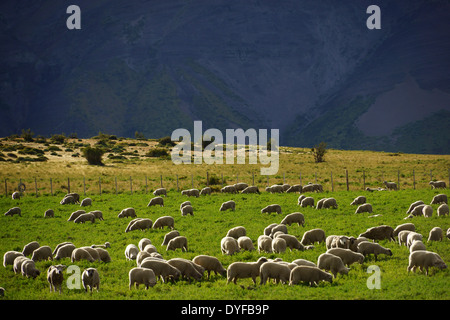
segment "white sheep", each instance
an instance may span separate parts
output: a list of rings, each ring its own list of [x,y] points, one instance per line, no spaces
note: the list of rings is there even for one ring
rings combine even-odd
[[[201,188],[200,195],[211,195],[212,191],[213,190],[209,187],[206,187],[202,189]]]
[[[142,251],[144,251],[150,254],[156,252],[157,252],[157,247],[152,244],[149,244],[145,245],[145,246]]]
[[[91,255],[95,262],[96,261],[101,261],[100,255],[98,251],[96,249],[89,246],[85,246],[80,248],[81,249],[83,249],[87,251]]]
[[[192,205],[190,201],[185,201],[181,203],[180,206],[180,211],[184,206],[191,205]]]
[[[171,229],[172,231],[174,228],[174,218],[170,216],[162,216],[157,219],[153,225],[153,229],[162,229],[165,227],[167,227]]]
[[[121,211],[118,215],[118,218],[127,218],[129,217],[136,218],[137,216],[134,208],[130,207],[131,208],[126,208]]]
[[[92,221],[90,222],[93,223],[95,222],[95,215],[93,213],[89,212],[90,213],[84,213],[79,215],[74,221],[74,223],[81,224],[79,223],[84,223],[88,221]]]
[[[303,266],[301,265],[307,266],[311,266],[316,267],[317,265],[313,262],[308,260],[302,259],[296,259],[292,261],[292,263],[297,265],[298,266]]]
[[[297,223],[298,225],[299,226],[304,226],[305,222],[305,219],[303,214],[299,212],[295,212],[285,216],[283,220],[279,223],[282,224],[284,224],[290,226],[292,225],[290,224]]]
[[[60,202],[61,205],[72,204],[73,204],[77,203],[76,199],[71,195],[66,195]]]
[[[30,260],[33,261],[25,256],[18,256],[14,259],[13,266],[13,270],[15,274],[21,273],[21,267],[24,261]]]
[[[390,256],[392,256],[392,252],[389,248],[385,248],[380,245],[381,244],[365,241],[364,241],[358,244],[358,252],[362,254],[365,257],[371,254],[373,254],[375,258],[375,261],[377,261],[377,256],[380,254],[384,254]]]
[[[72,212],[67,221],[73,221],[77,218],[82,214],[86,213],[86,211],[84,210],[77,210],[73,212]]]
[[[342,248],[332,248],[327,250],[327,254],[328,253],[332,254],[341,258],[344,264],[344,265],[349,266],[354,263],[357,263],[362,264],[364,261],[364,255],[360,253],[352,251],[353,250]]]
[[[256,276],[258,278],[261,265],[268,261],[266,257],[261,257],[255,262],[234,262],[230,264],[227,270],[227,285],[232,281],[236,284],[236,280],[239,278],[252,278],[254,284],[256,284]]]
[[[272,251],[275,253],[283,253],[286,251],[287,245],[285,239],[278,237],[279,238],[274,238],[272,241]]]
[[[302,186],[299,184],[295,184],[297,185],[293,185],[289,187],[286,191],[286,193],[291,193],[300,192],[301,194],[302,190]]]
[[[3,259],[3,266],[5,267],[8,265],[13,265],[14,263],[15,258],[24,256],[22,252],[14,251],[8,251],[4,254]]]
[[[435,227],[431,229],[429,233],[428,242],[433,241],[442,241],[443,239],[443,230],[439,227]]]
[[[427,217],[431,217],[432,216],[433,208],[432,209],[431,205],[425,205],[422,210],[422,212],[423,216],[427,218]]]
[[[301,194],[298,198],[298,202],[297,205],[301,205],[301,201],[305,198],[306,198],[306,196],[302,194],[302,196]]]
[[[257,186],[248,186],[248,187],[242,190],[241,192],[242,194],[246,194],[255,193],[260,194],[260,192]]]
[[[277,212],[275,213],[280,214],[282,213],[281,206],[277,204],[272,204],[267,206],[262,209],[261,208],[261,213],[268,213]]]
[[[49,217],[54,217],[54,210],[50,209],[47,209],[44,213],[44,218]]]
[[[446,184],[445,181],[430,181],[429,184],[430,185],[432,186],[432,189],[436,189],[441,188],[445,189],[446,188]]]
[[[389,182],[385,181],[383,182],[387,189],[390,190],[397,190],[397,184],[394,182]]]
[[[425,206],[425,204],[419,204],[413,208],[410,213],[410,216],[419,216],[423,215],[423,209]]]
[[[398,236],[399,232],[404,230],[415,231],[415,225],[412,223],[403,223],[405,224],[398,225],[394,230],[393,235],[394,237]]]
[[[162,197],[158,196],[159,197],[155,197],[150,200],[147,206],[147,207],[159,205],[160,207],[164,207],[164,199]]]
[[[244,250],[251,251],[255,250],[252,240],[249,237],[245,236],[240,236],[237,240],[240,250]]]
[[[331,235],[326,237],[326,247],[327,249],[334,248],[343,248],[348,249],[350,246],[350,238],[347,236]]]
[[[414,240],[411,245],[409,249],[410,251],[410,253],[416,251],[422,250],[426,250],[426,246],[424,245],[422,241],[418,240]]]
[[[193,207],[190,205],[184,205],[186,206],[182,207],[180,211],[181,211],[181,215],[183,216],[187,216],[188,214],[193,216],[194,215],[193,211]]]
[[[280,225],[276,223],[273,223],[269,225],[264,229],[264,235],[270,236],[271,232],[271,231],[274,227]]]
[[[273,185],[269,187],[267,187],[265,188],[266,192],[275,193],[283,193],[284,191],[284,190],[283,186],[279,185]]]
[[[180,236],[180,234],[177,230],[173,230],[165,234],[163,241],[161,245],[167,245],[171,239],[175,238],[176,236]]]
[[[6,216],[12,216],[17,215],[21,216],[21,209],[18,207],[15,207],[11,208],[6,212],[3,214]]]
[[[296,249],[302,251],[304,250],[304,247],[296,237],[292,235],[286,234],[282,233],[284,234],[278,234],[273,237],[276,238],[281,238],[285,240],[287,248],[288,248],[291,250]]]
[[[321,199],[318,201],[317,201],[316,205],[316,209],[322,209],[323,205],[323,204],[327,198],[323,198]]]
[[[181,195],[185,195],[189,197],[190,197],[194,196],[198,198],[200,194],[199,190],[197,189],[189,189],[187,190],[182,190]]]
[[[124,253],[127,260],[136,260],[137,256],[139,252],[139,250],[137,246],[133,244],[128,244],[126,248]]]
[[[408,234],[416,231],[406,230],[401,230],[398,234],[398,241],[400,246],[404,244],[406,247],[407,243],[407,238]]]
[[[173,258],[167,261],[167,263],[180,271],[182,277],[187,278],[189,283],[190,283],[191,278],[192,278],[197,281],[201,280],[203,276],[203,273],[199,271],[200,270],[196,267],[195,267],[193,262],[189,260],[181,258]],[[204,270],[201,266],[200,268]]]
[[[90,211],[90,213],[92,213],[95,217],[95,219],[97,219],[101,221],[103,221],[104,220],[102,211],[98,210],[93,210],[95,211]]]
[[[322,253],[318,258],[317,267],[326,271],[330,271],[336,279],[337,273],[344,274],[342,275],[348,274],[349,268],[345,267],[343,262],[341,258],[333,254],[327,253]]]
[[[435,196],[434,196],[430,204],[439,204],[444,203],[448,204],[447,195],[445,194],[439,194]]]
[[[207,255],[199,255],[195,257],[191,260],[196,264],[202,266],[207,272],[207,277],[209,281],[211,271],[214,271],[215,275],[219,274],[223,276],[226,276],[227,271],[226,270],[222,265],[219,260],[215,257]]]
[[[229,200],[229,201],[224,202],[219,209],[219,211],[225,211],[229,209],[232,209],[230,210],[235,211],[235,202],[233,200]]]
[[[274,226],[273,226],[270,231],[270,237],[273,238],[275,237],[275,233],[280,232],[286,234],[288,233],[287,226],[283,224],[278,224]]]
[[[156,278],[155,274],[152,269],[143,268],[139,267],[134,267],[136,268],[132,268],[129,272],[129,291],[134,285],[137,290],[139,286],[139,284],[141,284],[145,285],[147,291],[149,287],[153,287],[156,283]]]
[[[409,206],[409,207],[406,213],[408,214],[412,212],[413,209],[419,205],[423,205],[425,203],[421,200],[419,200],[414,202]]]
[[[187,238],[183,236],[176,236],[175,238],[171,239],[168,243],[167,248],[166,246],[166,251],[180,249],[185,252],[187,252],[188,251]]]
[[[57,244],[52,254],[55,255],[59,248],[67,244],[74,244],[71,242],[64,242]]]
[[[317,284],[321,281],[327,281],[332,283],[333,276],[331,274],[324,271],[318,268],[313,266],[302,265],[298,266],[291,270],[289,285],[295,285],[301,282],[305,282],[312,286],[313,284]]]
[[[93,288],[96,288],[97,292],[99,291],[100,281],[100,277],[98,272],[97,269],[93,268],[88,268],[83,271],[82,276],[82,280],[83,286],[86,292],[88,291],[89,286],[90,290],[92,294]]]
[[[309,206],[314,207],[314,199],[311,197],[305,197],[301,202],[300,206],[303,207],[307,207]]]
[[[272,253],[272,239],[270,236],[266,235],[260,235],[258,238],[257,242],[258,252],[261,252]]]
[[[25,245],[22,251],[22,252],[24,256],[28,256],[32,254],[34,250],[40,247],[39,243],[36,241],[32,241]]]
[[[82,200],[80,204],[81,207],[87,206],[91,206],[92,204],[92,199],[90,198],[86,198]]]
[[[22,275],[28,277],[26,278],[32,277],[33,279],[40,275],[40,271],[37,269],[34,261],[30,259],[27,258],[22,262],[21,267],[21,273]]]
[[[125,230],[126,233],[135,230],[144,230],[152,228],[153,223],[152,220],[151,220],[147,218],[134,218],[136,219],[131,220],[127,226],[127,227]]]
[[[425,269],[425,274],[428,275],[428,269],[431,267],[436,267],[440,269],[444,269],[448,267],[447,266],[439,255],[436,253],[424,250],[415,251],[410,253],[409,258],[409,264],[407,268],[408,274],[411,269],[414,273],[417,267],[422,271]]]
[[[276,263],[278,262],[272,262],[268,261],[260,266],[259,276],[260,274],[260,284],[263,285],[270,279],[274,279],[277,284],[280,282],[284,284],[289,283],[289,281],[291,270],[286,264]]]
[[[36,262],[38,261],[47,260],[52,260],[52,249],[48,246],[40,246],[40,247],[36,249],[33,251],[31,259]]]
[[[147,238],[143,238],[139,240],[138,246],[139,250],[143,251],[146,245],[151,244],[151,240]]]
[[[107,250],[106,250],[102,248],[96,247],[97,248],[93,248],[97,251],[101,261],[106,263],[111,262],[111,258]]]
[[[240,251],[239,246],[236,239],[232,237],[225,237],[221,239],[221,250],[222,254],[232,255],[235,253]]]
[[[156,196],[163,196],[161,195],[167,196],[167,192],[165,188],[159,188],[157,189],[152,193]]]
[[[222,193],[230,193],[234,194],[238,192],[237,191],[234,185],[226,185],[228,186],[224,186],[221,190]]]
[[[61,294],[62,289],[62,285],[64,278],[63,271],[66,266],[64,265],[52,265],[48,268],[47,273],[47,281],[49,282],[50,286],[50,292],[54,291],[55,293],[57,288],[59,288],[59,293]]]
[[[72,254],[72,252],[77,248],[71,243],[67,243],[57,248],[55,253],[54,260],[58,260],[64,258],[71,258]]]
[[[366,203],[366,201],[367,201],[365,196],[359,196],[355,198],[350,204],[351,205],[360,205]]]
[[[320,243],[326,240],[325,231],[319,228],[317,228],[305,232],[303,235],[301,242],[304,245],[308,245],[313,244],[316,242]]]
[[[239,226],[229,229],[226,236],[228,237],[232,237],[236,239],[240,238],[238,237],[246,236],[246,231],[245,227],[241,226]]]
[[[12,199],[15,200],[20,200],[21,194],[20,196],[20,192],[16,191],[12,193]]]
[[[153,256],[149,253],[144,251],[140,251],[137,255],[136,259],[136,263],[137,267],[140,267],[143,260],[148,257],[152,257]]]
[[[323,209],[334,208],[338,208],[338,206],[337,202],[335,198],[326,198],[323,203],[322,207]]]
[[[239,183],[234,184],[234,186],[236,190],[237,191],[239,192],[247,188],[248,186],[248,184],[243,182],[239,182]]]
[[[440,216],[449,215],[449,207],[446,203],[442,204],[438,207],[437,212],[437,216]]]
[[[86,260],[89,262],[94,262],[95,260],[89,252],[84,248],[77,248],[72,251],[71,260],[73,262],[77,261]]]
[[[357,237],[356,240],[353,236],[352,238],[351,236],[350,241],[349,249],[355,252],[357,252],[357,248],[358,244],[364,241],[369,241],[369,239],[364,237]]]
[[[141,267],[153,270],[156,278],[161,278],[161,281],[164,283],[170,279],[174,280],[178,280],[181,276],[181,272],[176,268],[171,265],[166,261],[160,259],[150,258],[146,258],[141,262]]]
[[[407,248],[409,248],[414,240],[418,240],[422,241],[423,240],[423,236],[419,233],[415,232],[409,232],[407,236],[407,240],[406,244]]]
[[[367,212],[370,213],[374,212],[373,211],[372,205],[369,203],[365,203],[363,204],[358,206],[355,212],[355,214]]]
[[[369,228],[363,233],[358,236],[361,237],[365,237],[374,240],[382,240],[386,239],[390,240],[395,241],[395,239],[393,235],[394,230],[392,227],[385,225],[380,225],[382,226],[378,226],[370,228]]]

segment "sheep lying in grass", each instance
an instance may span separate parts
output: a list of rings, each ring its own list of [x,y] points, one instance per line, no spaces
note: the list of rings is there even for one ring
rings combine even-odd
[[[330,271],[333,275],[336,279],[336,277],[338,273],[343,274],[343,275],[348,274],[349,268],[345,267],[343,262],[341,258],[335,255],[328,253],[322,253],[318,258],[317,267],[326,271]]]
[[[436,267],[442,270],[443,269],[447,268],[447,266],[442,259],[437,253],[432,252],[423,250],[423,251],[420,250],[410,253],[409,260],[409,264],[407,268],[408,274],[411,269],[414,273],[417,267],[422,271],[425,269],[425,274],[428,275],[428,269],[431,267]]]
[[[281,206],[277,204],[272,204],[267,206],[262,209],[261,208],[261,213],[268,213],[277,212],[275,213],[280,214],[282,213]]]
[[[177,230],[173,230],[165,234],[162,245],[167,245],[171,239],[176,238],[174,237],[180,236],[180,234]]]
[[[64,265],[53,265],[48,268],[47,273],[47,281],[49,282],[50,286],[50,292],[54,291],[55,293],[57,288],[59,289],[59,293],[61,294],[62,289],[62,285],[64,278],[63,271],[66,266]]]
[[[167,246],[166,251],[180,249],[184,252],[187,252],[188,250],[187,242],[187,238],[183,236],[177,236],[169,241]]]
[[[196,197],[198,198],[200,194],[199,190],[197,189],[190,189],[186,190],[182,190],[181,195],[185,195],[189,197]]]
[[[301,244],[305,246],[308,245],[313,244],[316,242],[320,243],[326,240],[326,238],[324,230],[317,228],[305,232],[302,237]]]
[[[149,287],[153,287],[156,283],[156,278],[154,273],[152,269],[143,268],[139,267],[135,267],[129,271],[129,291],[134,285],[137,290],[139,286],[139,284],[141,284],[145,285],[147,291]]]
[[[182,216],[191,215],[193,216],[194,215],[193,212],[193,207],[190,205],[186,205],[180,209],[181,213]]]
[[[440,216],[449,215],[449,207],[446,203],[442,204],[438,207],[437,212],[437,216]]]
[[[147,207],[159,205],[160,207],[164,207],[164,199],[162,197],[158,196],[159,197],[155,197],[151,199],[147,206]]]
[[[445,194],[439,194],[435,196],[434,196],[430,204],[439,204],[444,203],[448,204],[447,195]]]
[[[361,264],[364,262],[364,258],[365,258],[363,254],[356,252],[351,251],[353,250],[342,248],[332,248],[327,250],[327,254],[328,253],[332,254],[341,258],[344,264],[344,265],[349,266],[354,263],[358,263]]]
[[[118,215],[118,218],[127,218],[129,217],[136,218],[137,216],[134,208],[130,207],[131,208],[126,208],[121,211]]]
[[[221,250],[222,254],[232,255],[235,253],[240,251],[239,246],[236,239],[227,236],[227,237],[222,238],[221,243]]]
[[[274,279],[277,284],[280,282],[284,284],[288,283],[289,281],[291,270],[287,265],[275,262],[267,262],[262,264],[259,271],[260,279],[260,284],[263,285],[270,279]]]
[[[97,269],[93,268],[88,268],[83,271],[82,276],[82,281],[85,292],[87,292],[89,287],[92,294],[93,288],[96,288],[97,292],[99,291],[100,281],[100,277],[98,272]]]
[[[443,239],[443,230],[439,227],[435,227],[431,229],[429,233],[428,242],[433,241],[442,241]]]
[[[191,260],[196,264],[201,266],[207,271],[207,275],[208,281],[210,277],[210,274],[213,270],[216,275],[219,274],[223,276],[226,276],[227,271],[216,257],[205,255],[199,255],[195,257]]]
[[[351,205],[360,205],[366,203],[366,201],[367,201],[365,196],[359,196],[355,198],[350,204]]]
[[[260,194],[260,192],[257,186],[248,186],[248,187],[242,190],[241,192],[242,194],[246,194],[255,193]]]
[[[162,216],[157,219],[153,225],[153,229],[162,229],[165,227],[167,227],[171,229],[172,231],[174,228],[174,218],[170,216]]]
[[[230,264],[227,270],[227,284],[234,281],[235,285],[238,278],[252,278],[254,284],[256,284],[256,276],[258,278],[261,265],[268,261],[266,257],[261,257],[255,262],[234,262]]]
[[[167,196],[167,192],[165,188],[159,188],[157,189],[152,193],[156,196],[163,196],[161,195]]]
[[[283,220],[279,223],[282,224],[284,224],[290,226],[294,223],[297,223],[299,227],[300,225],[303,226],[304,226],[305,222],[305,219],[303,214],[299,212],[295,212],[285,216]]]
[[[364,203],[366,204],[359,205],[356,210],[355,213],[355,214],[367,212],[370,213],[374,212],[373,211],[372,205],[369,203]]]
[[[365,241],[358,244],[358,252],[362,254],[365,257],[371,254],[373,254],[375,258],[375,261],[377,261],[377,256],[380,254],[384,254],[390,256],[392,256],[392,252],[389,248],[385,248],[380,245],[376,243]]]
[[[298,266],[291,270],[289,285],[295,285],[301,282],[305,282],[312,286],[313,284],[317,285],[321,281],[327,281],[332,283],[333,276],[329,273],[322,270],[317,267],[302,265]]]
[[[222,204],[219,210],[220,211],[225,211],[229,209],[232,209],[230,210],[235,211],[235,202],[232,200],[228,200],[230,201],[227,201],[223,203]]]
[[[3,214],[6,216],[12,216],[16,215],[21,216],[21,209],[18,207],[15,207],[11,208],[6,212]]]
[[[374,240],[382,240],[386,239],[395,241],[395,239],[393,235],[394,230],[392,227],[385,225],[380,225],[382,226],[378,226],[367,229],[364,233],[360,234],[359,237],[363,237]]]
[[[430,181],[429,184],[430,185],[432,186],[432,189],[436,189],[441,188],[445,189],[446,188],[446,184],[445,181]]]

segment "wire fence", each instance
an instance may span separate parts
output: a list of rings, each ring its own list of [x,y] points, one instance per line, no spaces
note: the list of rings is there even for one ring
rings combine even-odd
[[[82,195],[121,194],[145,194],[153,192],[155,189],[163,187],[170,191],[179,191],[192,188],[200,189],[207,186],[211,187],[215,191],[219,191],[223,186],[242,182],[256,186],[262,191],[268,186],[277,184],[304,185],[311,183],[320,183],[323,187],[324,191],[361,190],[368,188],[385,188],[383,181],[395,182],[399,189],[418,189],[431,188],[429,181],[443,181],[450,187],[450,170],[414,170],[410,171],[392,170],[388,171],[374,170],[358,170],[351,172],[344,170],[317,173],[317,172],[280,173],[274,176],[265,176],[254,173],[237,175],[206,171],[203,175],[185,173],[183,174],[151,176],[144,175],[129,176],[71,177],[63,178],[41,177],[18,179],[3,178],[3,183],[0,183],[0,195],[8,197],[16,190],[34,196],[55,196],[75,192]]]

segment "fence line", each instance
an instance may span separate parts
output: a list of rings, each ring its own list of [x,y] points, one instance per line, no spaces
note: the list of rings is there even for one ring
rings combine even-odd
[[[207,170],[203,176],[196,176],[192,173],[172,176],[165,176],[161,174],[157,177],[150,177],[146,175],[124,177],[112,176],[103,176],[98,178],[98,183],[94,182],[96,178],[82,177],[57,178],[53,177],[45,178],[12,179],[3,177],[4,183],[0,191],[0,195],[9,196],[15,191],[25,188],[25,192],[35,196],[48,194],[52,196],[73,192],[77,192],[83,195],[109,193],[127,193],[131,194],[138,193],[147,194],[158,188],[164,187],[169,190],[180,191],[184,189],[195,188],[200,189],[208,185],[217,191],[227,184],[242,182],[257,186],[262,190],[271,185],[276,184],[305,185],[310,182],[321,183],[325,191],[354,190],[364,190],[368,187],[374,188],[379,187],[384,187],[383,182],[385,180],[396,182],[399,189],[430,188],[429,181],[434,180],[444,180],[450,188],[450,169],[445,173],[441,171],[437,173],[432,171],[420,172],[414,169],[410,172],[398,170],[391,172],[372,170],[357,170],[350,175],[347,169],[342,173],[336,172],[323,173],[319,176],[316,172],[304,172],[300,171],[296,174],[283,172],[274,176],[266,176],[258,175],[253,172],[247,174],[225,175],[221,173],[212,173]]]

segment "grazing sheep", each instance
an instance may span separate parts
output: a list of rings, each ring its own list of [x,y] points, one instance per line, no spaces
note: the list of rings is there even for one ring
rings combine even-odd
[[[79,203],[80,201],[80,195],[77,193],[69,193],[64,196],[66,197],[72,197],[75,201],[75,203]]]
[[[226,276],[227,271],[226,270],[222,265],[219,260],[215,257],[207,255],[199,255],[195,257],[191,260],[196,264],[202,266],[207,272],[207,278],[209,281],[211,271],[214,271],[215,275],[219,274],[223,276]]]
[[[190,205],[184,205],[186,206],[182,207],[180,211],[181,211],[181,215],[184,216],[188,215],[189,214],[193,216],[194,215],[193,211],[193,207]]]
[[[178,280],[181,276],[181,272],[176,268],[171,265],[166,261],[159,259],[150,258],[146,258],[141,262],[141,267],[153,270],[156,278],[161,278],[161,281],[164,283],[170,279],[174,280]]]
[[[419,205],[423,205],[425,203],[421,200],[419,200],[414,202],[409,206],[409,207],[406,213],[408,214],[412,212],[413,209]]]
[[[168,259],[167,263],[172,266],[179,270],[181,274],[181,276],[187,278],[189,283],[190,283],[191,279],[192,278],[197,281],[201,280],[203,276],[203,274],[199,272],[192,261],[186,259],[180,258],[173,258],[169,260]]]
[[[272,239],[270,236],[266,235],[262,235],[258,237],[257,244],[258,248],[258,252],[261,252],[272,253]]]
[[[274,238],[272,241],[272,251],[275,253],[283,253],[286,251],[287,245],[285,239],[278,237],[279,238]]]
[[[167,227],[171,229],[172,231],[174,228],[174,218],[170,216],[162,216],[157,219],[153,225],[153,229],[162,229],[165,227]]]
[[[24,256],[22,252],[14,251],[8,251],[4,254],[3,259],[3,266],[5,267],[8,265],[13,265],[14,263],[15,258]]]
[[[222,238],[221,243],[221,250],[222,254],[232,255],[235,253],[240,251],[239,246],[236,239],[235,238],[226,236],[227,237]]]
[[[349,266],[354,263],[357,263],[362,264],[364,261],[364,257],[361,253],[355,252],[349,249],[341,248],[332,248],[327,250],[327,254],[328,253],[332,254],[341,258],[344,264],[344,265]]]
[[[364,203],[366,204],[359,205],[356,210],[355,213],[355,214],[367,212],[370,213],[374,212],[373,211],[372,205],[369,203]]]
[[[317,228],[305,232],[302,237],[301,244],[306,245],[314,244],[316,242],[320,243],[326,240],[326,238],[324,230]]]
[[[437,216],[440,216],[449,215],[449,207],[446,203],[442,204],[438,207],[437,212]]]
[[[297,259],[293,261],[292,262],[292,263],[297,265],[298,266],[303,266],[301,265],[307,266],[311,266],[316,267],[317,265],[313,262],[308,260],[302,259]]]
[[[21,273],[22,275],[28,277],[26,278],[32,277],[33,279],[40,275],[40,271],[36,268],[35,263],[33,260],[26,258],[26,260],[24,260],[21,266]]]
[[[280,232],[286,234],[288,233],[287,228],[287,226],[283,224],[279,224],[277,225],[276,225],[271,228],[270,237],[273,238],[275,237],[275,233]]]
[[[37,261],[48,260],[52,260],[52,249],[48,246],[41,246],[33,251],[31,259],[36,262]]]
[[[60,202],[61,205],[72,204],[76,204],[77,201],[75,199],[72,195],[66,195]]]
[[[142,251],[144,251],[150,254],[153,253],[157,253],[157,248],[152,244],[149,244],[145,245],[145,246]]]
[[[183,190],[181,193],[181,195],[185,195],[189,197],[193,196],[198,197],[199,197],[199,193],[200,194],[198,189],[191,189],[187,190]]]
[[[151,220],[147,218],[138,218],[131,220],[127,227],[125,231],[126,233],[135,230],[144,230],[152,228],[153,223],[152,220]]]
[[[76,211],[71,213],[71,214],[68,220],[66,221],[73,221],[77,218],[82,214],[86,213],[86,211],[84,210],[78,210]]]
[[[439,194],[435,196],[434,196],[430,204],[439,204],[444,203],[448,204],[447,197],[447,195],[445,194]]]
[[[128,244],[125,250],[125,256],[127,260],[136,260],[137,256],[139,252],[139,250],[137,246],[133,244]]]
[[[326,247],[327,249],[336,248],[343,248],[347,249],[349,248],[351,243],[350,238],[346,236],[331,235],[326,237]]]
[[[301,205],[301,201],[305,198],[307,197],[305,195],[301,195],[298,197],[298,201],[297,205]]]
[[[190,201],[185,201],[181,203],[180,206],[180,211],[184,206],[191,205],[192,205]]]
[[[257,186],[249,186],[247,187],[241,191],[242,194],[246,194],[255,193],[260,194],[260,192]]]
[[[433,208],[429,205],[425,205],[422,210],[422,212],[423,216],[427,218],[427,217],[431,217],[432,216]]]
[[[152,257],[153,256],[149,253],[144,251],[140,251],[137,255],[136,259],[136,263],[137,267],[140,267],[143,260],[148,257]]]
[[[324,198],[320,199],[318,202],[317,200],[316,209],[322,209],[322,208],[324,201],[328,198]]]
[[[397,184],[394,182],[389,182],[385,181],[383,182],[387,189],[390,190],[397,190]]]
[[[103,221],[104,220],[103,215],[103,213],[102,212],[98,210],[95,210],[90,212],[91,213],[94,215],[95,219],[97,219],[101,221]]]
[[[360,234],[359,237],[363,237],[374,240],[382,240],[386,239],[390,240],[395,241],[395,239],[393,235],[394,230],[392,227],[385,225],[380,225],[382,226],[378,226],[367,229],[364,233]]]
[[[99,291],[100,279],[99,273],[98,273],[97,269],[93,268],[88,268],[83,271],[82,275],[82,279],[83,287],[85,288],[85,292],[87,292],[89,287],[92,294],[92,292],[94,287],[96,288],[97,292]]]
[[[200,195],[211,195],[212,191],[212,189],[210,187],[206,187],[204,188],[200,191]]]
[[[54,260],[58,260],[64,258],[71,258],[72,254],[72,252],[77,248],[71,243],[66,243],[62,245],[58,247],[57,246],[56,253],[54,250]]]
[[[356,238],[352,237],[351,236],[350,241],[349,249],[355,252],[357,252],[357,248],[358,244],[364,241],[369,241],[369,239],[364,237],[359,237],[355,239]]]
[[[343,262],[341,258],[340,257],[333,254],[327,253],[322,253],[318,258],[317,267],[326,271],[330,271],[336,279],[337,273],[344,274],[348,274],[349,268],[345,267]]]
[[[302,190],[302,186],[299,184],[295,184],[297,185],[293,185],[289,187],[286,191],[286,193],[291,193],[300,192],[301,194]]]
[[[255,262],[234,262],[230,264],[227,270],[227,284],[233,281],[235,285],[238,278],[252,278],[254,284],[256,284],[256,277],[258,277],[260,273],[259,273],[261,265],[268,261],[266,257],[261,257]]]
[[[265,190],[266,192],[275,193],[283,193],[284,191],[284,190],[283,186],[279,185],[273,185],[269,187],[266,187]]]
[[[47,273],[47,281],[49,282],[50,286],[50,292],[54,291],[55,293],[57,288],[59,288],[59,293],[61,294],[62,289],[62,285],[64,278],[63,271],[66,266],[64,265],[52,265],[48,268]]]
[[[410,232],[409,234],[408,232],[407,238],[406,245],[408,249],[412,244],[414,240],[418,240],[421,241],[423,240],[423,236],[420,234],[416,232]]]
[[[29,260],[33,261],[25,256],[18,256],[14,259],[13,266],[13,270],[15,274],[21,273],[21,269],[23,262]]]
[[[223,203],[222,204],[219,210],[220,211],[225,211],[229,209],[232,209],[230,210],[235,211],[235,202],[232,200],[228,200],[230,201],[227,201]]]
[[[16,214],[20,216],[21,216],[21,209],[18,207],[12,207],[14,208],[10,208],[6,213],[3,214],[6,216],[12,216]]]
[[[157,189],[152,193],[156,196],[163,196],[161,195],[167,196],[167,192],[165,188],[159,188]]]
[[[15,200],[20,200],[20,192],[16,191],[12,193],[12,199]]]
[[[291,270],[286,264],[276,263],[278,262],[272,262],[268,261],[268,262],[262,264],[259,271],[260,279],[260,284],[263,285],[270,279],[274,279],[277,284],[280,282],[284,284],[289,283],[289,279]]]
[[[309,183],[307,185],[303,186],[302,191],[304,193],[309,192],[313,192],[317,190],[318,190],[319,186],[318,188],[315,184]]]
[[[317,267],[304,265],[300,265],[302,266],[298,266],[291,270],[289,285],[295,285],[300,283],[298,282],[305,282],[312,286],[313,284],[317,284],[321,281],[327,281],[332,283],[333,276],[329,273],[322,270]]]
[[[93,248],[111,248],[111,246],[109,242],[104,242],[106,243],[98,245],[94,244],[90,246]]]
[[[141,284],[145,285],[147,291],[149,287],[153,287],[156,283],[156,277],[152,269],[143,268],[139,267],[135,267],[129,271],[129,290],[131,290],[132,286],[135,286],[135,288],[138,289],[140,283]]]
[[[86,260],[89,262],[94,262],[95,260],[89,252],[84,248],[77,248],[72,251],[71,260],[73,262],[82,260]]]
[[[139,242],[138,244],[139,250],[143,251],[146,245],[151,244],[151,240],[147,238],[142,238]]]
[[[445,181],[430,181],[429,184],[430,185],[432,186],[432,189],[444,188],[445,190],[446,186],[446,185]]]
[[[153,206],[160,205],[160,207],[164,207],[164,199],[162,197],[158,196],[159,197],[152,198],[148,204],[147,207]]]
[[[305,197],[301,202],[300,206],[303,207],[307,207],[309,206],[314,207],[314,199],[311,197]]]
[[[91,206],[92,204],[92,199],[90,198],[86,198],[82,200],[80,204],[81,207],[87,206]]]
[[[221,190],[222,193],[230,193],[234,194],[238,192],[237,191],[234,185],[226,185],[228,186],[224,186]]]
[[[304,227],[305,221],[304,215],[302,213],[298,212],[294,212],[285,216],[285,218],[279,223],[290,226],[292,225],[290,224],[297,223],[299,227],[300,225]]]
[[[44,218],[49,217],[54,217],[54,211],[51,209],[47,209],[49,210],[46,210],[44,214]]]
[[[444,269],[448,267],[447,266],[439,255],[436,253],[424,250],[415,251],[409,254],[409,264],[407,268],[408,274],[410,270],[415,271],[418,266],[421,271],[425,270],[425,274],[428,275],[428,269],[431,267],[436,267],[440,269]]]
[[[355,198],[350,204],[351,205],[359,205],[367,203],[365,202],[367,201],[365,196],[359,196]]]
[[[81,247],[81,249],[83,249],[87,251],[91,255],[95,262],[96,261],[101,261],[100,255],[98,251],[96,249],[89,246]]]
[[[88,221],[92,221],[90,222],[93,223],[95,222],[95,216],[94,214],[89,212],[90,213],[84,213],[78,216],[74,221],[74,223],[81,224],[79,223],[84,223]]]
[[[131,208],[126,208],[121,211],[118,215],[118,218],[127,218],[129,217],[136,218],[137,216],[134,208],[130,207]]]
[[[410,253],[416,251],[422,250],[426,250],[426,246],[424,245],[422,241],[418,240],[414,240],[411,245],[409,249],[410,251]]]
[[[180,249],[185,252],[189,251],[188,250],[187,242],[187,238],[183,236],[177,236],[169,241],[167,246],[166,251]]]
[[[248,237],[246,236],[242,236],[237,239],[237,240],[240,250],[246,250],[251,251],[255,250],[252,240]]]
[[[385,248],[380,245],[381,244],[365,241],[364,241],[358,244],[358,252],[362,254],[365,257],[371,254],[373,254],[375,258],[375,261],[377,261],[377,256],[380,254],[386,254],[384,255],[392,256],[392,252],[389,248]]]
[[[264,229],[264,235],[270,236],[271,232],[271,231],[274,227],[280,225],[276,223],[273,223],[271,224]]]
[[[423,215],[423,209],[425,206],[425,204],[420,204],[416,206],[411,210],[410,215],[413,216],[419,216]]]
[[[334,208],[338,208],[338,206],[337,202],[335,198],[326,198],[323,203],[322,207],[323,209]]]
[[[177,230],[173,230],[164,235],[163,243],[160,245],[167,245],[171,239],[176,238],[174,237],[180,236],[180,234]]]
[[[405,224],[398,225],[394,230],[393,235],[394,237],[398,236],[399,232],[404,230],[415,231],[415,225],[412,223],[403,223]]]
[[[232,237],[236,239],[240,238],[238,237],[246,236],[246,231],[245,227],[241,226],[237,226],[237,227],[232,228],[228,231],[226,236],[228,237]]]
[[[277,212],[275,213],[280,214],[282,213],[281,206],[277,204],[272,204],[267,206],[262,209],[261,208],[261,213],[268,213]]]
[[[428,242],[433,241],[442,241],[443,239],[443,230],[439,227],[435,227],[431,229],[429,233]]]
[[[32,254],[34,250],[35,250],[40,247],[39,243],[37,241],[33,241],[25,245],[22,251],[22,253],[24,256],[28,256]]]
[[[288,248],[291,250],[296,249],[302,251],[304,251],[304,247],[296,237],[292,235],[286,234],[279,234],[273,237],[276,238],[281,238],[285,240],[287,248]]]
[[[234,184],[234,186],[236,190],[237,192],[238,190],[238,192],[243,190],[247,188],[248,186],[248,184],[246,183],[241,182],[239,183]]]

